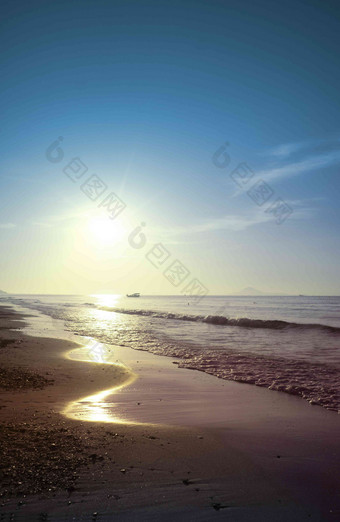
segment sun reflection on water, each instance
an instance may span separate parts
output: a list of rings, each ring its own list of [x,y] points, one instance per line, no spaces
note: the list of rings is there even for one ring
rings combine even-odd
[[[122,297],[120,294],[94,294],[90,297],[94,297],[98,299],[96,304],[100,306],[113,307],[117,306],[118,303]]]
[[[121,384],[69,403],[62,413],[66,416],[75,420],[86,421],[112,423],[135,423],[126,419],[121,415],[117,415],[114,411],[117,406],[114,402],[105,400],[119,390],[129,385],[136,379],[136,375],[126,366],[118,361],[113,362],[112,359],[114,355],[113,349],[100,342],[95,342],[92,340],[89,344],[78,349],[67,352],[66,357],[76,361],[91,362],[95,364],[108,364],[128,370],[126,381]]]

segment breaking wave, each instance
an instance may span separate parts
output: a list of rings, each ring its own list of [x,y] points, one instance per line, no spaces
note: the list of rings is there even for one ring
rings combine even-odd
[[[248,328],[260,328],[277,330],[281,330],[289,328],[310,330],[315,329],[322,330],[326,332],[340,335],[340,328],[328,325],[308,323],[298,323],[279,320],[266,320],[246,318],[231,318],[224,316],[220,316],[210,315],[206,316],[200,315],[190,315],[174,313],[160,312],[148,310],[126,309],[107,307],[98,307],[99,310],[105,311],[131,315],[145,316],[166,319],[184,321],[208,323],[223,326],[232,326]]]

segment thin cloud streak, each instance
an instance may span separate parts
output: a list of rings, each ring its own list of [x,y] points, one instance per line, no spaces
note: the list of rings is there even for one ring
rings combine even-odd
[[[257,172],[258,176],[262,178],[267,182],[275,180],[289,178],[306,172],[310,172],[318,169],[325,168],[339,164],[340,164],[340,151],[338,151],[333,153],[315,156],[299,161],[282,166]]]
[[[254,170],[255,175],[253,179],[254,183],[262,179],[270,184],[273,181],[288,179],[299,175],[340,165],[340,139],[334,137],[333,139],[308,141],[293,143],[286,143],[258,154],[262,159],[262,166]],[[246,187],[236,187],[230,197],[234,198],[244,194]],[[263,165],[263,161],[266,161],[267,165]]]
[[[260,155],[267,156],[272,156],[281,158],[289,156],[294,152],[295,152],[301,149],[306,146],[306,142],[300,142],[296,143],[288,143],[280,145],[279,146],[269,150],[262,154]]]
[[[16,228],[16,225],[12,223],[2,223],[4,224],[0,224],[0,229],[11,229]]]
[[[186,226],[181,226],[165,228],[152,228],[152,234],[153,240],[170,243],[182,243],[182,241],[174,239],[186,236],[191,236],[204,233],[225,231],[236,232],[244,231],[251,227],[268,223],[276,223],[273,219],[273,215],[263,209],[255,209],[254,211],[241,214],[240,215],[232,214],[219,217]],[[290,200],[285,202],[295,210],[288,220],[293,221],[310,220],[315,215],[317,208],[314,204],[322,198],[313,198],[306,200]]]
[[[274,157],[283,158],[287,158],[292,155],[300,152],[306,156],[315,154],[321,151],[328,152],[335,151],[340,149],[340,136],[335,136],[328,139],[324,139],[304,141],[299,142],[285,143],[261,153],[260,156]]]

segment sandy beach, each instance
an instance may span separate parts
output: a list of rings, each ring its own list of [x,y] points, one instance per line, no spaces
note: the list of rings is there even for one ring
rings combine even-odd
[[[69,356],[80,351],[82,345],[66,340],[30,336],[19,329],[31,319],[1,305],[0,312],[1,482],[1,517],[14,513],[18,520],[40,519],[42,513],[48,514],[48,520],[88,518],[99,520],[196,520],[267,521],[338,520],[340,515],[339,480],[340,461],[339,452],[340,428],[338,415],[294,397],[244,384],[224,381],[199,372],[178,368],[173,359],[117,346],[110,364],[78,360]],[[98,394],[106,390],[112,391],[98,399]],[[87,398],[97,396],[97,402],[92,403]],[[109,401],[111,418],[104,402]],[[90,407],[92,420],[86,417]]]

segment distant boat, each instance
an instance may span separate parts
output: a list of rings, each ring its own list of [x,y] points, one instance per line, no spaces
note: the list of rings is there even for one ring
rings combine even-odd
[[[134,298],[140,297],[140,293],[135,293],[131,294],[128,294],[125,296],[130,297],[136,297]]]

